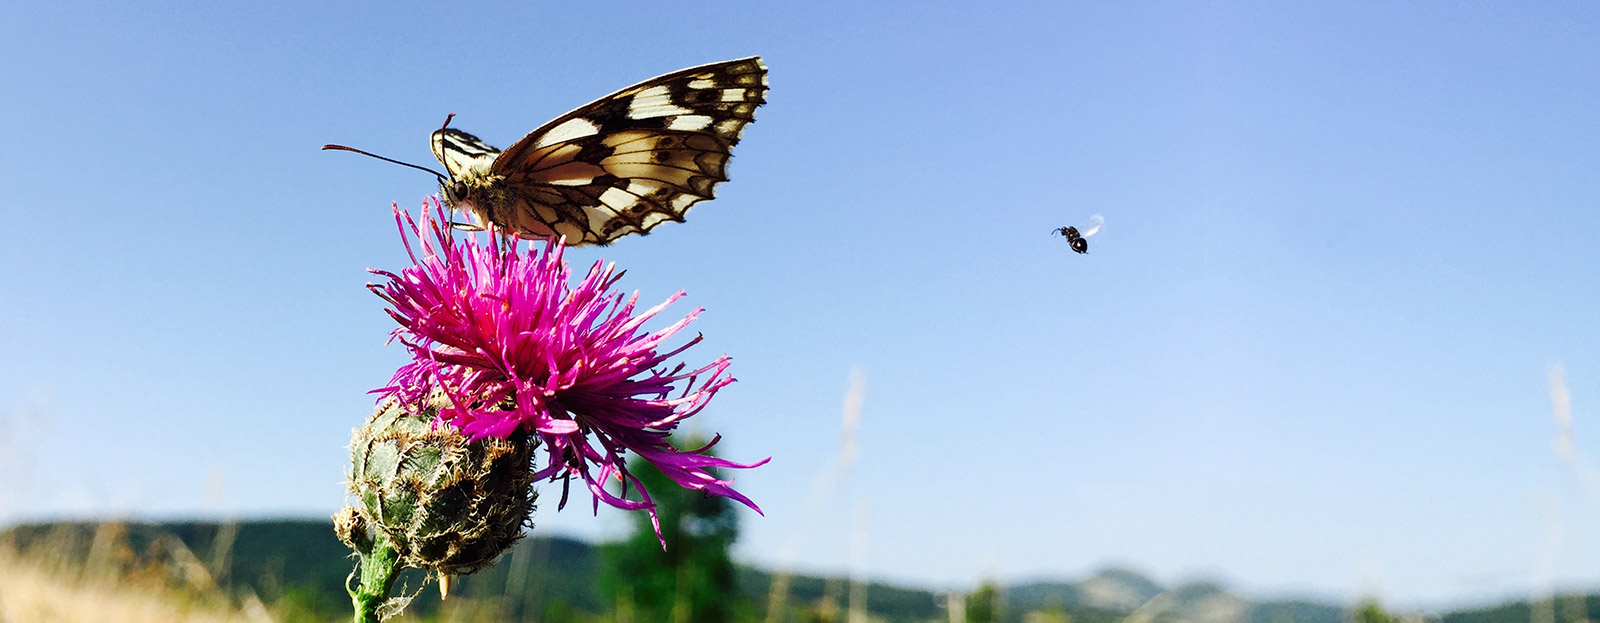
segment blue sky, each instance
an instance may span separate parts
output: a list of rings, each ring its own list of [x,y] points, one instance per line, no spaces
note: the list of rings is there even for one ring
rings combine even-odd
[[[1600,3],[1444,3],[904,3],[545,5],[24,3],[8,6],[0,107],[7,149],[0,150],[0,266],[0,520],[93,516],[326,516],[339,507],[347,439],[404,353],[383,343],[391,327],[364,269],[403,265],[389,203],[415,208],[435,185],[414,170],[316,148],[331,141],[432,165],[425,138],[444,120],[502,147],[554,116],[623,86],[681,67],[757,54],[769,63],[772,89],[714,201],[696,207],[688,223],[568,257],[582,267],[602,256],[629,270],[621,285],[656,301],[685,288],[678,314],[705,306],[691,363],[729,352],[739,381],[699,418],[699,431],[723,433],[729,459],[774,458],[738,482],[768,513],[745,517],[740,558],[814,571],[850,568],[853,524],[865,525],[860,565],[873,577],[937,587],[1083,574],[1107,564],[1130,564],[1164,581],[1218,576],[1251,594],[1377,595],[1411,605],[1477,603],[1561,585],[1600,587],[1600,503],[1558,462],[1546,373],[1561,364],[1574,400],[1578,452],[1600,456],[1600,329]],[[842,400],[854,369],[866,378],[859,460],[819,510],[806,511],[806,491],[839,453]],[[540,510],[537,529],[592,538],[619,535],[626,518],[577,505]],[[1083,257],[1049,232],[1097,213],[1108,223]]]

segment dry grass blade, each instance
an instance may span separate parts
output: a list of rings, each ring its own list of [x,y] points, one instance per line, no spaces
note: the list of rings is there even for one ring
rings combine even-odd
[[[62,537],[54,544],[24,554],[11,542],[0,542],[0,623],[40,622],[45,623],[270,623],[274,620],[263,603],[252,594],[236,604],[218,589],[210,573],[178,539],[165,540],[155,546],[166,553],[160,564],[140,564],[128,546],[122,525],[104,524],[95,532],[86,557],[75,557],[69,552],[82,550]]]

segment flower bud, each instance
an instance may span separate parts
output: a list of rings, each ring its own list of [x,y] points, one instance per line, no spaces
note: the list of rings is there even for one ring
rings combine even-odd
[[[522,433],[506,439],[488,437],[471,442],[452,426],[434,422],[442,403],[437,399],[421,409],[412,404],[391,400],[383,402],[364,426],[354,431],[349,486],[358,501],[352,512],[340,512],[338,533],[353,548],[371,540],[370,530],[381,530],[398,551],[402,565],[449,574],[470,574],[489,565],[522,536],[523,527],[530,524],[536,493],[532,488],[532,455],[539,441]]]

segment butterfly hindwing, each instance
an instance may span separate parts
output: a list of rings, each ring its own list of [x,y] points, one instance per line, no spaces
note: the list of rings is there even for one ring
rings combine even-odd
[[[500,153],[468,134],[448,129],[435,133],[435,152],[452,174],[480,187],[467,202],[480,217],[517,234],[532,237],[566,235],[569,244],[606,244],[629,233],[646,233],[661,222],[682,221],[690,206],[713,196],[714,185],[727,179],[726,164],[743,128],[754,120],[754,110],[766,100],[766,68],[759,58],[753,57],[680,70],[618,91],[553,120]],[[473,175],[487,161],[487,171]]]

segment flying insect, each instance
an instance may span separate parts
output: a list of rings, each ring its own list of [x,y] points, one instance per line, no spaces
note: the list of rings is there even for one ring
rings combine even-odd
[[[1080,254],[1087,254],[1088,244],[1087,238],[1097,233],[1103,225],[1104,220],[1101,215],[1097,214],[1092,216],[1082,229],[1072,226],[1056,228],[1052,233],[1061,235],[1067,240],[1072,250]]]

